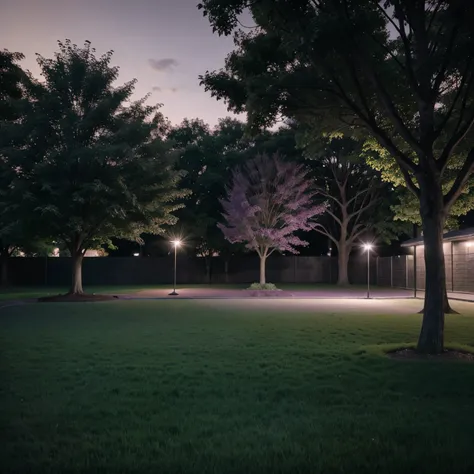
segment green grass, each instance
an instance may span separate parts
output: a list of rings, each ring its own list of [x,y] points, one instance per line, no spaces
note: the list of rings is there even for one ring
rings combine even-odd
[[[59,287],[39,286],[24,287],[13,287],[2,289],[0,291],[0,301],[4,300],[29,299],[66,293],[70,289],[66,286]],[[142,290],[164,287],[164,286],[155,285],[133,286],[112,286],[93,286],[84,288],[86,292],[95,293],[113,293],[120,294],[131,293]]]
[[[279,301],[181,301],[131,301],[102,303],[25,305],[0,309],[1,384],[0,409],[2,422],[1,471],[7,473],[233,473],[454,473],[474,473],[474,364],[458,361],[394,361],[384,356],[382,348],[416,341],[420,323],[420,315],[318,314],[306,304],[291,311]],[[464,305],[470,313],[447,317],[446,338],[448,343],[474,346],[474,305]]]
[[[49,286],[27,286],[25,287],[14,287],[0,288],[0,301],[23,299],[30,299],[66,293],[70,288],[66,286],[57,287]],[[127,285],[129,286],[107,285],[83,287],[87,293],[120,294],[134,293],[141,290],[171,288],[172,284],[167,285]],[[277,288],[290,291],[308,291],[318,289],[327,289],[329,288],[336,289],[338,286],[326,284],[293,284],[278,284]],[[178,285],[178,290],[180,287],[193,288],[215,288],[238,289],[245,289],[249,287],[249,284],[214,284],[210,285],[190,284]],[[365,288],[365,286],[351,285],[350,288]]]

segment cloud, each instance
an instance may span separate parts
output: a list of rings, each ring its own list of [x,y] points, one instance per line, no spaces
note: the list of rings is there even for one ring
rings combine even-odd
[[[179,88],[175,87],[168,88],[164,88],[156,86],[155,85],[152,89],[153,91],[158,92],[169,92],[174,93],[178,92]]]
[[[178,61],[176,59],[172,58],[164,58],[162,59],[149,59],[148,62],[153,69],[157,71],[163,72],[164,71],[171,71],[174,67],[178,65]]]

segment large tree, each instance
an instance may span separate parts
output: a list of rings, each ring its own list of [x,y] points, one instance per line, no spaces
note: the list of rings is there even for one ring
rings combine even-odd
[[[16,154],[14,187],[23,195],[22,205],[30,211],[30,219],[42,235],[49,236],[64,243],[72,258],[72,282],[70,293],[82,295],[82,262],[86,250],[107,242],[113,236],[139,240],[143,232],[160,233],[163,224],[175,222],[172,213],[178,206],[175,200],[185,193],[176,189],[181,174],[173,169],[173,162],[163,140],[166,123],[156,107],[145,104],[145,99],[134,102],[130,100],[134,91],[135,80],[118,86],[118,68],[111,65],[112,52],[98,57],[87,41],[82,48],[67,42],[59,44],[59,50],[52,59],[37,56],[43,80],[31,83],[27,91],[31,106],[25,122],[20,125],[28,136],[28,144],[21,154]]]
[[[315,204],[314,199],[316,193],[308,176],[309,170],[302,165],[285,161],[277,156],[270,157],[262,155],[247,162],[244,167],[239,167],[234,170],[226,199],[220,200],[224,210],[225,224],[218,225],[230,243],[244,243],[248,249],[256,251],[260,259],[260,284],[266,284],[266,260],[275,251],[298,254],[296,247],[309,245],[297,236],[296,232],[312,230],[315,225],[314,218],[325,211],[325,206]]]
[[[396,233],[405,230],[402,225],[393,222],[393,214],[389,206],[397,201],[397,197],[391,186],[381,181],[380,174],[367,165],[362,153],[363,143],[349,138],[314,139],[314,133],[303,133],[302,141],[305,146],[305,156],[309,159],[314,171],[314,179],[319,193],[327,202],[327,211],[315,226],[315,230],[330,239],[337,249],[338,261],[338,285],[349,285],[348,264],[350,254],[363,238],[381,241],[389,241],[396,236]]]
[[[253,127],[269,126],[280,113],[303,122],[319,123],[321,131],[331,133],[335,130],[349,134],[370,134],[396,161],[407,187],[418,199],[425,243],[426,287],[423,320],[417,350],[426,353],[440,353],[444,347],[444,313],[447,305],[445,271],[442,237],[446,216],[464,189],[474,169],[474,139],[472,131],[474,120],[474,3],[460,0],[294,0],[290,2],[283,0],[204,0],[201,6],[218,34],[229,34],[236,30],[239,15],[249,7],[257,28],[249,33],[237,32],[235,39],[238,48],[227,57],[225,70],[207,73],[202,80],[217,98],[225,98],[234,111],[247,111]],[[443,178],[455,157],[461,156],[461,166],[455,172],[451,186],[443,189]]]

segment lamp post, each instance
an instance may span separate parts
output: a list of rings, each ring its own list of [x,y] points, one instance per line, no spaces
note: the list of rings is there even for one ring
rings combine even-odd
[[[364,244],[364,248],[367,252],[367,299],[370,299],[370,252],[373,246],[372,245],[367,243],[368,244]]]
[[[174,282],[173,291],[168,295],[175,296],[179,294],[176,291],[176,284],[177,264],[177,248],[180,246],[181,242],[180,240],[175,240],[171,242],[174,246]]]

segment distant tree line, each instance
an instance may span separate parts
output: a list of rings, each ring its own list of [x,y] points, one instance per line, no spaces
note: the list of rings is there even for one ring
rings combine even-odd
[[[1,52],[0,165],[0,259],[2,263],[2,282],[7,283],[6,261],[12,255],[47,255],[56,246],[71,257],[71,294],[82,294],[82,261],[87,250],[105,248],[112,252],[119,239],[134,241],[141,246],[153,236],[179,237],[185,240],[187,251],[204,258],[209,281],[211,276],[212,256],[221,255],[226,261],[237,252],[256,250],[264,263],[272,252],[298,252],[297,247],[306,243],[301,237],[303,231],[315,230],[335,243],[339,254],[339,283],[346,284],[348,255],[362,237],[390,238],[395,236],[390,206],[380,204],[396,201],[396,195],[380,182],[380,174],[364,163],[361,141],[333,137],[315,141],[307,131],[290,122],[277,129],[249,135],[247,124],[231,118],[221,119],[214,129],[198,119],[188,119],[172,127],[156,106],[147,104],[147,97],[133,101],[135,80],[118,86],[118,68],[111,64],[112,52],[98,56],[88,41],[81,48],[67,40],[59,43],[59,50],[52,59],[37,56],[42,78],[36,79],[20,67],[21,53]],[[259,190],[249,185],[237,203],[235,199],[236,184],[253,162],[256,175],[248,179],[261,179]],[[253,218],[253,237],[243,231]],[[253,215],[239,207],[244,203],[253,206]],[[275,216],[270,219],[267,211],[271,208]],[[242,224],[240,235],[235,224]],[[265,280],[263,265],[261,280]]]

